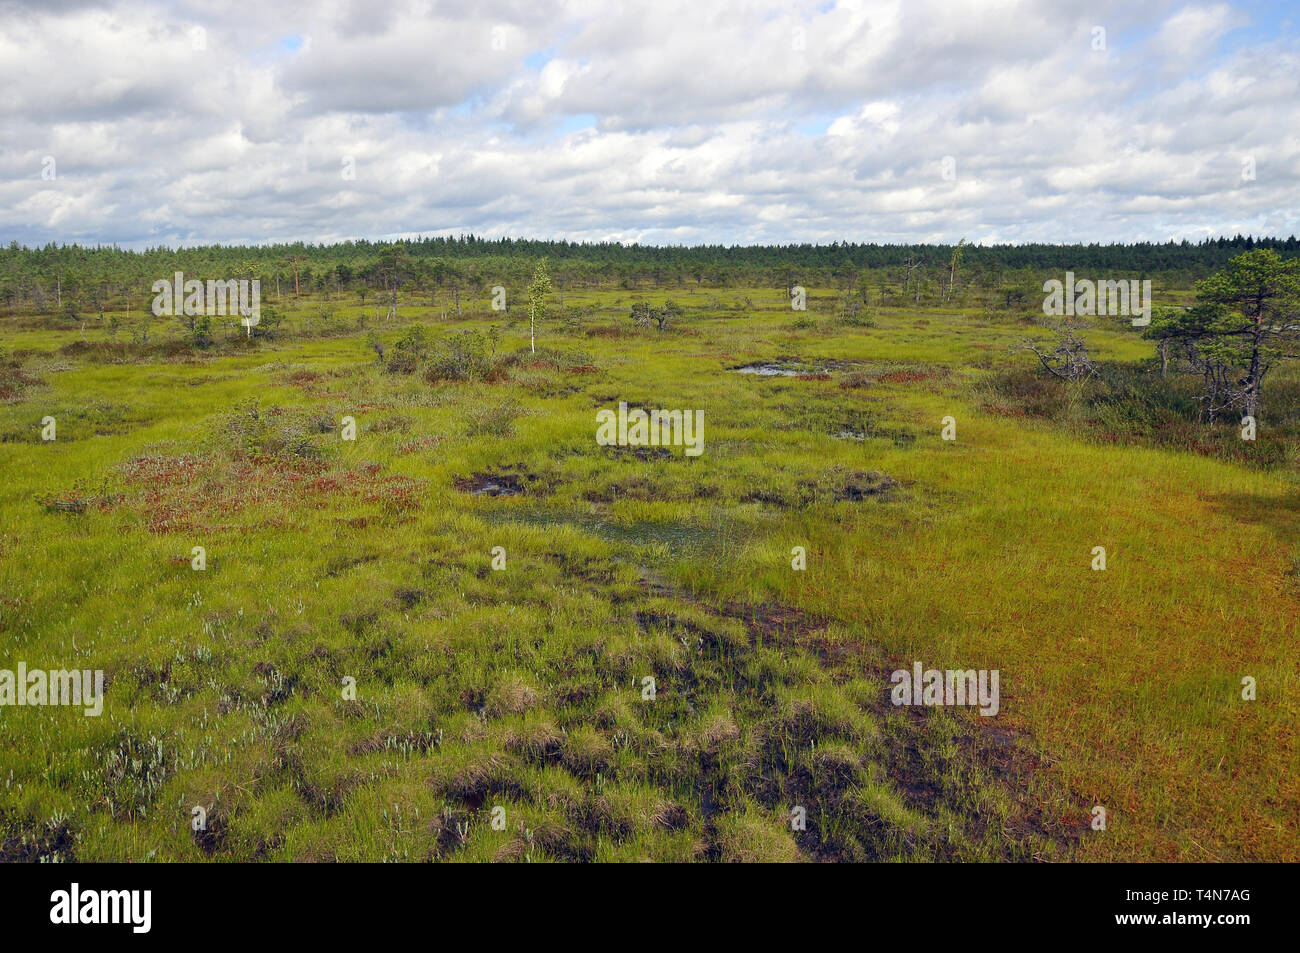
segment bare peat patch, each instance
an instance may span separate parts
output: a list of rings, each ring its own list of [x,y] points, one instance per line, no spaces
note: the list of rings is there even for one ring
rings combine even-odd
[[[545,490],[545,482],[540,474],[515,467],[492,471],[474,473],[467,477],[457,477],[452,482],[453,487],[459,491],[476,496],[497,497],[511,497],[523,495],[538,495]]]
[[[759,363],[732,368],[729,369],[737,373],[750,374],[761,376],[796,376],[801,372],[797,369],[774,363]]]
[[[756,487],[741,497],[741,502],[753,502],[788,508],[800,508],[818,504],[838,502],[890,502],[896,499],[902,486],[897,479],[878,471],[852,470],[839,466],[826,469],[815,478],[800,480],[792,486],[774,485]]]

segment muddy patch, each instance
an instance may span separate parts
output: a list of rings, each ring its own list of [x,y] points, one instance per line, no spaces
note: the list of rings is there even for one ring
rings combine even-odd
[[[870,440],[889,440],[895,447],[904,448],[915,444],[916,434],[908,428],[891,425],[875,414],[861,407],[847,406],[841,402],[806,402],[777,404],[776,410],[786,418],[777,428],[784,430],[802,430],[807,432],[827,435],[835,439],[858,442]]]
[[[785,376],[792,377],[797,376],[802,372],[796,368],[771,363],[767,364],[754,364],[728,369],[734,372],[745,374],[752,374],[760,376]]]
[[[601,448],[605,457],[612,460],[636,460],[646,462],[673,458],[673,452],[668,447],[636,447],[616,445],[611,445]]]
[[[535,496],[542,495],[549,489],[549,485],[540,474],[529,471],[519,467],[512,467],[493,471],[475,473],[467,477],[458,477],[452,480],[453,487],[462,492],[481,497],[511,497],[527,495]]]
[[[798,358],[778,358],[772,361],[752,363],[728,368],[730,372],[755,375],[765,377],[792,377],[808,379],[826,380],[830,379],[831,372],[844,370],[857,366],[854,362],[831,360],[804,361]]]
[[[901,484],[895,478],[878,471],[851,470],[841,467],[831,467],[814,478],[801,480],[792,487],[773,485],[755,487],[740,498],[742,502],[758,503],[788,508],[800,508],[824,503],[843,502],[892,502],[901,490]]]
[[[888,500],[900,485],[896,479],[877,471],[851,471],[843,474],[835,473],[823,481],[807,481],[800,485],[813,493],[830,491],[837,501],[860,501],[873,499]]]
[[[522,478],[515,474],[501,474],[479,473],[467,478],[459,478],[453,481],[453,486],[458,490],[477,496],[499,497],[504,496],[517,496],[524,493],[524,484]]]

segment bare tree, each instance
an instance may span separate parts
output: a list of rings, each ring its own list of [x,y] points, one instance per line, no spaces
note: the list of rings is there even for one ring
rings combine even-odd
[[[914,303],[919,305],[920,277],[917,273],[924,271],[925,262],[923,258],[910,256],[903,261],[905,272],[903,286],[903,295],[906,296],[909,283],[915,282],[914,295]]]
[[[286,259],[286,263],[292,264],[294,273],[295,285],[295,298],[299,297],[299,279],[298,264],[301,259],[297,255]],[[278,292],[278,275],[277,278],[277,300],[279,295]]]
[[[950,270],[945,301],[947,296],[951,296],[955,290],[957,274],[957,270],[964,252],[964,248],[966,243],[963,237],[954,248],[952,254],[950,264]]]
[[[389,246],[382,251],[376,266],[376,275],[381,281],[388,298],[388,309],[384,321],[395,319],[397,315],[398,290],[410,274],[410,261],[401,245],[395,244]]]
[[[1068,381],[1081,381],[1096,374],[1096,368],[1091,359],[1087,345],[1078,335],[1076,326],[1068,320],[1056,326],[1056,345],[1049,351],[1032,341],[1024,341],[1012,350],[1024,350],[1035,354],[1045,370],[1057,378]]]

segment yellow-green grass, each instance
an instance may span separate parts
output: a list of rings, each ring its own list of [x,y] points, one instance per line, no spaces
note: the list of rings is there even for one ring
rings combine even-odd
[[[950,859],[1297,859],[1297,509],[1294,471],[1263,471],[1177,452],[1088,442],[1070,430],[984,412],[977,387],[1023,337],[1045,334],[1021,316],[946,309],[883,309],[872,328],[838,323],[833,292],[813,290],[806,316],[769,289],[565,292],[566,307],[593,309],[577,330],[544,322],[539,345],[589,357],[594,370],[520,358],[499,382],[451,383],[382,371],[357,321],[393,341],[409,320],[425,321],[434,338],[509,320],[501,350],[527,349],[527,321],[476,306],[452,321],[420,302],[389,325],[355,303],[334,302],[334,326],[310,328],[315,302],[294,307],[279,338],[190,351],[103,353],[104,329],[46,329],[42,318],[19,321],[0,338],[43,381],[1,408],[0,667],[103,668],[111,681],[102,718],[54,708],[0,708],[0,844],[6,857],[81,859]],[[704,454],[644,459],[595,445],[595,411],[618,403],[705,412]],[[1000,715],[892,709],[887,674],[918,659],[930,667],[1000,670]],[[1123,321],[1101,321],[1088,335],[1097,355],[1132,362],[1153,352]],[[642,297],[686,306],[677,332],[634,331],[627,308]],[[826,379],[742,376],[727,368],[782,358],[834,365]],[[505,471],[527,477],[527,492],[513,499],[472,496],[454,481]],[[522,411],[509,434],[471,435],[472,416],[513,399]],[[281,431],[302,432],[313,457],[272,446]],[[836,501],[849,478],[882,492]],[[835,438],[840,419],[868,430],[864,440]],[[793,804],[807,808],[809,832],[790,831]],[[39,501],[90,501],[82,513],[53,510]],[[194,805],[209,811],[208,832],[190,829]],[[43,416],[56,417],[58,440],[38,439]],[[356,418],[357,442],[338,439],[343,416]],[[190,570],[191,547],[206,547],[207,571]],[[1242,700],[1242,677],[1258,680],[1258,701]],[[1090,829],[1094,806],[1108,809],[1107,830]],[[793,546],[806,547],[808,569],[791,570]],[[943,417],[956,418],[957,440],[940,439]],[[342,677],[357,679],[356,701],[341,697]],[[1107,570],[1093,571],[1093,547],[1106,547]],[[507,550],[506,571],[491,569],[494,546]],[[656,700],[643,700],[644,676],[656,678]],[[491,827],[492,808],[505,808],[506,830]]]

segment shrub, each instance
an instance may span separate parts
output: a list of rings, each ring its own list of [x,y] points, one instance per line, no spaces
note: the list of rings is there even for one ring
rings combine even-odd
[[[276,407],[262,409],[256,400],[250,400],[235,412],[221,417],[214,432],[218,443],[224,444],[236,459],[269,460],[292,468],[317,464],[327,455],[319,440],[319,435],[330,432],[334,425],[330,419],[311,415],[304,412]]]
[[[496,355],[496,347],[499,340],[499,331],[495,326],[486,332],[477,328],[456,332],[438,343],[436,354],[425,376],[431,382],[447,380],[461,381],[487,380],[497,369],[500,362]]]
[[[661,333],[666,330],[680,319],[683,312],[681,307],[671,300],[667,300],[662,308],[652,308],[648,302],[644,301],[634,303],[631,309],[630,316],[635,326],[639,328],[647,328],[654,324]]]
[[[268,306],[261,308],[259,323],[251,328],[251,337],[261,337],[274,338],[277,334],[284,320],[284,315],[276,308]]]
[[[508,400],[502,403],[481,408],[469,412],[466,430],[467,436],[511,436],[514,432],[514,423],[525,411],[515,400]]]
[[[592,355],[583,351],[568,351],[543,347],[533,353],[521,350],[501,360],[501,366],[519,366],[540,367],[560,371],[587,371],[596,370]]]
[[[874,310],[863,307],[856,307],[840,312],[840,323],[845,326],[874,328],[878,326]]]
[[[1014,416],[1025,416],[1055,419],[1067,405],[1064,383],[1031,368],[1016,368],[1000,372],[989,381],[990,398],[988,402],[989,408]]]
[[[412,374],[428,354],[428,336],[425,327],[419,324],[414,324],[407,328],[394,343],[392,356],[387,365],[387,370],[391,373]]]
[[[211,332],[211,318],[205,314],[201,314],[194,317],[193,321],[187,330],[186,338],[191,347],[205,349],[214,344]]]
[[[25,372],[20,361],[14,358],[7,349],[0,347],[0,401],[7,401],[19,398],[28,387],[40,383],[39,379]]]
[[[1103,362],[1095,364],[1096,374],[1086,381],[1070,384],[1036,370],[1018,368],[998,373],[987,382],[985,408],[1012,416],[1038,417],[1083,430],[1095,439],[1111,443],[1143,443],[1244,462],[1263,468],[1285,466],[1293,451],[1296,436],[1285,405],[1277,407],[1277,422],[1255,442],[1240,441],[1236,424],[1209,425],[1204,423],[1200,383],[1193,375],[1160,375],[1158,366]],[[1278,390],[1292,393],[1300,386],[1283,378]]]

